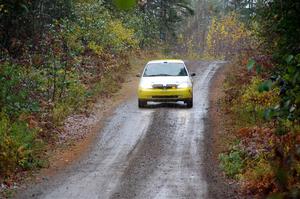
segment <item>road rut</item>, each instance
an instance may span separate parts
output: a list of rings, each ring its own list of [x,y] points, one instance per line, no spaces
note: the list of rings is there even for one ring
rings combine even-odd
[[[92,150],[89,155],[48,181],[35,186],[21,194],[16,198],[37,198],[50,199],[59,198],[114,199],[118,198],[127,199],[141,198],[146,199],[159,198],[187,198],[191,199],[207,198],[208,187],[205,177],[203,166],[205,132],[205,120],[209,106],[208,99],[210,80],[223,62],[187,62],[188,68],[197,75],[194,79],[194,108],[188,110],[183,103],[154,103],[144,109],[137,109],[137,99],[133,98],[125,102],[118,107],[112,117],[106,122],[106,126],[99,135]]]

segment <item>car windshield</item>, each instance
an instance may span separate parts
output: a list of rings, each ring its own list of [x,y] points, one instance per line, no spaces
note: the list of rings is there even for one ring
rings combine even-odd
[[[144,73],[144,77],[161,76],[187,76],[187,72],[183,63],[151,63],[147,65]]]

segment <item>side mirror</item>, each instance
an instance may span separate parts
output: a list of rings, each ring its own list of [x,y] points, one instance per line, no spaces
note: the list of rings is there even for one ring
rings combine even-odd
[[[135,75],[137,76],[135,77],[141,77],[141,74],[139,73]]]
[[[196,73],[191,73],[192,78],[193,77],[196,76]]]

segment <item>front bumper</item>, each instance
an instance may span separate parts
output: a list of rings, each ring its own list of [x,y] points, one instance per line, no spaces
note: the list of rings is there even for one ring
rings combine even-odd
[[[138,91],[138,96],[139,100],[154,101],[160,102],[171,101],[180,101],[191,100],[193,96],[193,89],[191,88],[183,88],[159,89],[154,88],[150,89],[139,88]]]

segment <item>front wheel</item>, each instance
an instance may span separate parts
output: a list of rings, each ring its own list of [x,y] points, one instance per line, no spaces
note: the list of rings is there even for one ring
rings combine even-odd
[[[193,106],[193,99],[188,100],[186,101],[187,107],[188,108],[192,108]]]
[[[139,98],[138,102],[138,106],[139,108],[143,108],[146,107],[147,103],[148,102],[144,100],[140,100]]]

